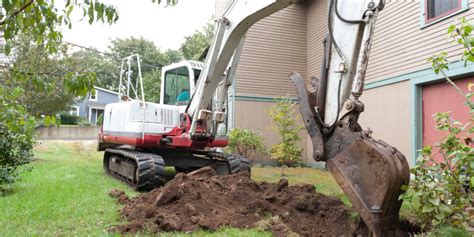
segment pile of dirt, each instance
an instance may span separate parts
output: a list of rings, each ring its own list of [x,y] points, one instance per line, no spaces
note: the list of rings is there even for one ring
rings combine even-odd
[[[111,196],[117,198],[118,202],[125,205],[119,214],[129,222],[123,225],[114,227],[114,231],[118,231],[122,233],[134,233],[142,231],[155,233],[165,231],[177,231],[188,232],[200,229],[215,230],[223,226],[230,226],[240,228],[257,228],[270,231],[276,236],[286,236],[294,233],[304,236],[331,236],[367,234],[366,228],[357,218],[351,217],[351,211],[341,201],[336,198],[325,196],[316,192],[314,186],[310,184],[289,186],[287,180],[282,179],[276,184],[263,182],[259,183],[251,180],[248,173],[241,173],[225,176],[216,176],[213,168],[203,168],[188,174],[179,174],[163,187],[156,189],[151,192],[142,194],[130,200],[122,191],[114,190],[110,192]]]

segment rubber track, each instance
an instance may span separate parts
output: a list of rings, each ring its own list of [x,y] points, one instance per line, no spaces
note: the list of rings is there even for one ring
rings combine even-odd
[[[112,170],[107,170],[107,173],[125,182],[133,188],[138,191],[143,191],[150,190],[157,187],[164,185],[167,181],[167,177],[165,169],[165,165],[164,161],[161,156],[154,154],[122,149],[106,149],[106,153],[113,154],[128,158],[133,160],[137,163],[138,173],[137,182],[133,183],[128,179],[111,171]]]
[[[245,171],[250,173],[251,169],[250,168],[250,161],[246,158],[242,156],[232,154],[228,154],[219,152],[212,152],[208,154],[213,157],[215,160],[214,156],[215,157],[226,160],[229,166],[229,173],[231,174]]]

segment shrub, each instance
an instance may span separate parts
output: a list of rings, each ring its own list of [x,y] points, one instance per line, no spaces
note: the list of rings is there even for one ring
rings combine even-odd
[[[281,142],[273,145],[270,150],[271,158],[276,159],[280,165],[295,166],[299,165],[301,162],[301,156],[303,149],[297,146],[296,142],[300,140],[299,133],[302,130],[303,126],[299,125],[299,121],[297,121],[294,109],[295,103],[288,97],[280,97],[276,100],[276,104],[269,109],[268,114],[272,119],[273,124],[272,129],[278,134],[281,139]]]
[[[412,168],[411,172],[414,176],[409,188],[403,198],[408,200],[420,223],[423,228],[438,227],[448,225],[455,227],[461,227],[465,225],[467,220],[467,216],[464,210],[466,206],[470,204],[470,189],[474,188],[474,148],[470,146],[470,141],[466,140],[474,131],[474,127],[468,124],[464,125],[456,121],[452,121],[450,113],[438,113],[434,115],[439,130],[447,132],[446,136],[435,146],[439,148],[444,159],[441,162],[434,159],[434,155],[431,146],[427,146],[423,148],[417,161],[416,166]]]
[[[453,119],[449,112],[437,113],[433,116],[436,121],[438,130],[445,132],[445,136],[435,145],[443,156],[443,161],[435,161],[431,145],[422,149],[416,165],[410,172],[415,176],[409,187],[403,187],[408,190],[401,198],[407,200],[421,225],[425,229],[436,229],[442,226],[450,226],[456,228],[464,228],[467,224],[468,217],[465,209],[468,205],[472,205],[471,194],[474,184],[474,151],[472,137],[474,133],[474,104],[472,100],[474,94],[472,90],[473,84],[469,84],[469,92],[465,95],[462,91],[447,75],[445,70],[449,70],[448,65],[447,54],[443,52],[428,59],[436,74],[441,74],[465,100],[470,116],[470,122],[463,124]],[[450,26],[447,33],[466,48],[461,60],[465,62],[474,61],[474,57],[470,48],[473,41],[471,37],[472,27],[466,20],[462,18],[460,26]]]
[[[30,162],[33,156],[33,147],[35,143],[34,131],[35,122],[33,118],[28,116],[24,107],[14,102],[23,92],[21,89],[16,89],[12,91],[3,90],[3,88],[0,88],[0,194],[2,194],[9,185],[15,182],[18,176],[24,168],[29,168],[24,166]]]
[[[253,156],[259,153],[265,153],[265,149],[264,140],[263,136],[259,133],[246,129],[235,128],[230,131],[229,138],[229,143],[228,147],[231,152],[245,157],[251,161],[253,161],[255,157]]]
[[[78,125],[81,119],[81,117],[75,115],[71,115],[71,114],[65,112],[60,114],[60,120],[62,125]]]

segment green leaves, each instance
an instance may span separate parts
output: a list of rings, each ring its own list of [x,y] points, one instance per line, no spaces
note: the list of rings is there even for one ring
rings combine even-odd
[[[230,131],[229,138],[229,143],[228,147],[232,153],[236,154],[241,155],[252,161],[255,155],[265,153],[265,149],[264,140],[263,136],[259,133],[246,129],[235,128]]]
[[[35,143],[34,119],[28,116],[24,107],[16,103],[15,100],[22,95],[23,91],[20,89],[7,90],[3,87],[0,87],[0,195],[6,187],[5,185],[12,184],[22,170],[21,168],[26,164],[30,162],[33,156],[33,146]]]
[[[62,35],[59,28],[63,25],[67,25],[70,29],[72,26],[71,21],[69,17],[74,9],[81,9],[88,13],[89,23],[99,20],[111,24],[118,20],[117,10],[112,6],[95,1],[67,1],[63,7],[64,10],[60,11],[55,7],[54,2],[41,0],[4,0],[2,7],[6,14],[0,18],[0,26],[4,32],[4,38],[7,42],[11,42],[19,34],[27,34],[33,37],[35,42],[39,45],[44,45],[51,53],[56,52],[62,39]],[[5,51],[7,55],[11,52],[6,49]]]
[[[446,135],[434,145],[443,157],[442,161],[436,160],[431,146],[427,146],[422,149],[416,165],[411,170],[414,178],[402,199],[408,200],[422,227],[427,229],[447,225],[460,228],[464,226],[468,219],[464,209],[467,205],[472,205],[471,194],[474,189],[474,149],[471,144],[474,131],[474,105],[471,100],[473,84],[468,85],[468,91],[467,95],[448,77],[445,71],[449,70],[448,66],[447,53],[443,52],[432,56],[428,60],[436,74],[442,74],[461,96],[465,97],[469,115],[469,122],[463,124],[453,118],[450,112],[440,112],[433,115],[438,130]],[[467,62],[474,62],[474,40],[471,36],[474,26],[463,17],[458,25],[451,25],[447,32],[453,40],[465,48],[461,59],[467,66]]]
[[[180,49],[185,59],[192,60],[199,60],[200,56],[204,51],[210,44],[213,37],[214,26],[209,22],[203,29],[202,31],[196,31],[193,35],[185,37],[185,42],[181,45]]]
[[[296,105],[290,97],[278,97],[276,100],[276,104],[269,109],[268,114],[272,119],[273,126],[272,129],[281,137],[281,142],[272,146],[270,152],[271,158],[276,159],[282,165],[293,166],[301,163],[301,154],[303,149],[297,146],[296,142],[300,140],[299,133],[304,127],[295,119],[299,117],[295,113],[294,105]]]

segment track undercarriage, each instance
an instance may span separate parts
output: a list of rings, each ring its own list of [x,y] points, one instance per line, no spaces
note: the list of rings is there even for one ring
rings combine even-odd
[[[218,175],[225,175],[245,171],[250,173],[250,163],[245,157],[218,152],[210,151],[180,151],[172,150],[148,151],[139,151],[131,149],[127,147],[118,147],[105,149],[103,164],[106,173],[126,183],[134,189],[138,191],[146,191],[161,186],[174,177],[175,172],[171,171],[167,171],[166,167],[172,166],[178,172],[182,172],[187,173],[206,166],[209,166],[215,169]]]

